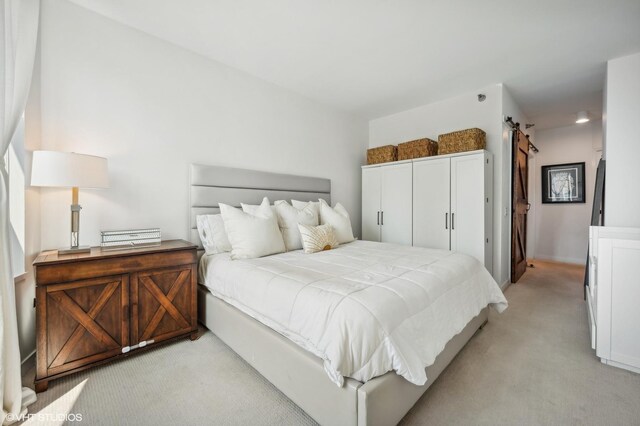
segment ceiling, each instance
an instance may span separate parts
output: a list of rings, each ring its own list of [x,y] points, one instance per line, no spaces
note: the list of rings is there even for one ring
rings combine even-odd
[[[370,118],[375,118],[501,82],[505,84],[530,120],[536,123],[536,129],[572,124],[578,111],[588,110],[594,118],[601,114],[604,79],[607,60],[640,51],[640,0],[428,0],[272,0],[268,1],[212,0],[159,1],[155,0],[71,0],[77,4],[120,22],[323,103]]]

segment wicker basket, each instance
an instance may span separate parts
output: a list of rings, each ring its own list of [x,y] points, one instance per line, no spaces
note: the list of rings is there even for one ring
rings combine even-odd
[[[477,128],[473,128],[460,131],[439,135],[438,140],[438,154],[446,154],[469,151],[483,149],[486,147],[486,133],[482,130]]]
[[[368,149],[367,152],[367,165],[376,164],[397,161],[398,153],[397,147],[393,145],[384,146]]]
[[[438,146],[437,142],[427,138],[402,143],[398,145],[398,160],[404,160],[423,157],[433,156],[438,154]]]

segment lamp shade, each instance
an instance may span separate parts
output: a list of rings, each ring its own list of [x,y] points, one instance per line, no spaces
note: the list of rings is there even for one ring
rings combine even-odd
[[[106,188],[109,186],[107,168],[107,160],[102,157],[73,153],[50,151],[33,151],[33,158],[31,180],[31,186],[52,187]]]

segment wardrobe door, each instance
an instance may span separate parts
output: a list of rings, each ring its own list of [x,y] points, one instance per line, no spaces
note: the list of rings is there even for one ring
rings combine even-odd
[[[399,164],[381,167],[381,215],[380,219],[381,227],[381,241],[406,245],[412,245],[412,163]]]
[[[451,158],[451,218],[450,222],[451,232],[451,249],[476,257],[481,263],[485,264],[485,214],[484,161],[484,154],[474,154]]]
[[[362,168],[362,239],[372,241],[380,241],[380,229],[381,191],[381,167],[373,168]]]
[[[450,246],[450,233],[449,229],[450,219],[450,158],[442,158],[414,162],[413,167],[413,246],[434,248],[448,250]]]

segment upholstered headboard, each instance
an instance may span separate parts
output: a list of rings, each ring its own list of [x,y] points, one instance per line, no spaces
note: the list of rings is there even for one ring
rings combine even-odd
[[[219,202],[240,207],[240,203],[251,204],[259,204],[265,196],[272,202],[283,199],[289,201],[293,199],[304,201],[317,201],[320,197],[330,203],[331,183],[329,179],[281,174],[252,170],[194,164],[190,165],[190,201],[189,238],[191,242],[201,247],[201,243],[197,232],[196,217],[201,214],[219,214]]]

